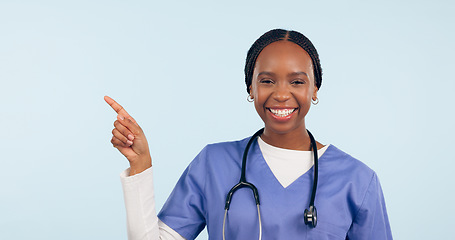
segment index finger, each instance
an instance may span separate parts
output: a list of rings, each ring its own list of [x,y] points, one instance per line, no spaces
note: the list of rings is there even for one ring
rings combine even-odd
[[[119,114],[125,117],[125,118],[129,118],[133,123],[137,124],[135,120],[129,115],[123,107],[114,100],[108,96],[104,96],[104,100]]]

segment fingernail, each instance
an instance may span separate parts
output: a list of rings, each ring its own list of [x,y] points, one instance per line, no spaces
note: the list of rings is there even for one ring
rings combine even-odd
[[[120,120],[124,120],[124,117],[123,116],[119,114],[118,117]]]
[[[127,143],[130,145],[134,144],[133,143],[132,141],[128,140],[127,139]]]
[[[133,139],[134,141],[134,136],[131,134],[129,134],[128,137],[128,139],[132,141]]]

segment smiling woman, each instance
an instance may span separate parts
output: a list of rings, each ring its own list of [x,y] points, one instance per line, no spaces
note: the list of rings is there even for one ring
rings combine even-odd
[[[253,72],[252,83],[250,86],[250,97],[255,100],[255,107],[259,115],[265,123],[265,130],[261,138],[269,144],[279,147],[298,150],[309,150],[310,148],[308,137],[305,126],[305,117],[309,110],[312,99],[317,99],[317,93],[318,89],[315,85],[313,72],[312,61],[308,54],[298,45],[289,41],[282,40],[273,43],[264,48],[257,58],[256,65]],[[323,147],[320,143],[318,148]]]
[[[117,103],[106,95],[105,99],[118,114],[111,142],[130,162],[130,167],[121,174],[127,212],[128,230],[129,239],[195,239],[206,225],[211,239],[392,239],[385,203],[380,184],[375,172],[359,161],[334,146],[316,142],[306,128],[305,119],[312,103],[318,103],[317,94],[322,82],[322,72],[317,51],[309,40],[299,32],[276,29],[266,33],[256,41],[248,52],[245,69],[245,81],[250,100],[254,101],[255,108],[264,123],[264,129],[259,131],[253,136],[238,141],[209,144],[196,157],[186,169],[157,217],[155,208],[151,157],[145,136],[138,123]],[[239,184],[253,190],[255,199],[247,189],[239,189],[233,198],[229,190]],[[239,175],[241,180],[237,183]]]

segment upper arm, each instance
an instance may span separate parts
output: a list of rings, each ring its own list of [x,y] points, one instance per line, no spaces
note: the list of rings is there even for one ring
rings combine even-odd
[[[194,239],[204,228],[206,224],[206,204],[204,191],[206,174],[205,159],[205,147],[185,170],[173,190],[163,207],[158,216],[160,220],[186,239]]]
[[[160,240],[186,240],[186,239],[170,227],[164,223],[160,220],[158,222],[159,230]]]
[[[373,174],[371,181],[367,190],[360,208],[359,209],[348,232],[348,239],[352,240],[361,239],[368,239],[373,240],[377,239],[384,240],[384,239],[391,240],[392,238],[391,231],[386,208],[383,192],[376,174]]]

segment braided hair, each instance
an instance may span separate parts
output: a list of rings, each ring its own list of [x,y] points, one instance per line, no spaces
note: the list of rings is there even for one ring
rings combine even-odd
[[[316,49],[309,39],[302,34],[296,31],[289,31],[281,29],[275,29],[267,32],[254,42],[247,54],[244,72],[245,72],[245,81],[248,94],[250,91],[250,87],[252,83],[252,77],[256,61],[260,53],[265,47],[274,42],[279,41],[290,41],[298,45],[304,49],[308,54],[312,60],[313,69],[315,78],[315,84],[319,90],[321,86],[322,80],[322,71],[319,56]]]

